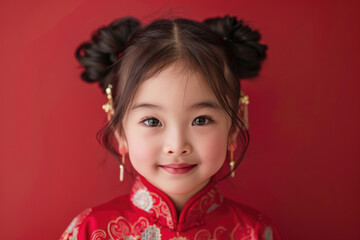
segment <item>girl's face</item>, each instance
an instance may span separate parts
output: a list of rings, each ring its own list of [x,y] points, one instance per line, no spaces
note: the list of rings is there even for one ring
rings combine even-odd
[[[172,65],[153,77],[145,81],[139,86],[132,103],[123,121],[124,135],[120,138],[121,145],[125,145],[129,153],[130,160],[134,168],[151,183],[169,195],[180,194],[194,194],[207,184],[211,177],[220,169],[224,162],[229,142],[229,131],[231,124],[230,119],[218,102],[214,94],[201,75],[191,71],[184,71],[182,65],[178,63]]]

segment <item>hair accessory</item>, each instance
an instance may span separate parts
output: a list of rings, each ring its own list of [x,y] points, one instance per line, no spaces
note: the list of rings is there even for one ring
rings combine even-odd
[[[241,91],[239,100],[239,104],[241,109],[239,113],[240,113],[241,119],[242,119],[244,124],[247,130],[249,128],[248,119],[248,113],[249,97],[250,96],[246,95]],[[244,111],[241,111],[242,110]]]
[[[236,149],[236,145],[233,143],[231,144],[230,145],[230,163],[231,177],[235,177],[235,163],[233,158],[233,154]]]
[[[124,168],[125,162],[126,148],[123,146],[120,150],[120,155],[121,153],[122,158],[121,162],[119,166],[120,170],[120,182],[123,182],[124,178]]]
[[[240,104],[244,104],[248,105],[249,103],[249,96],[244,94],[241,90],[239,102]]]
[[[112,116],[113,110],[113,106],[112,89],[112,84],[109,84],[105,90],[107,97],[108,100],[107,103],[102,106],[103,110],[107,113],[107,117],[109,121],[110,120]]]

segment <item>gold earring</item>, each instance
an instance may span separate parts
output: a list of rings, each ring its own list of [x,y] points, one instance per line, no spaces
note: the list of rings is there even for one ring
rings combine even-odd
[[[236,148],[235,144],[233,143],[231,144],[230,145],[230,163],[231,177],[235,177],[235,162],[233,158],[233,154]]]
[[[112,84],[109,84],[105,90],[107,97],[108,100],[107,103],[102,106],[103,110],[107,113],[107,117],[109,121],[110,120],[112,116],[113,110],[113,105],[112,90],[112,86],[113,88]]]
[[[247,130],[249,128],[248,119],[248,110],[249,100],[249,96],[244,94],[241,90],[239,101],[239,106],[245,109],[244,110],[243,114],[240,110],[241,115],[242,113],[242,118],[244,122],[244,124]]]
[[[119,166],[120,170],[120,182],[123,182],[124,178],[124,170],[125,160],[126,148],[123,146],[120,151],[120,153],[122,157],[122,158],[121,162]]]

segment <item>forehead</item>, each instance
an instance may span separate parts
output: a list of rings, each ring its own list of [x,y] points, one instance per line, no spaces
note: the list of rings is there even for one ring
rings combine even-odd
[[[134,104],[141,102],[152,101],[156,103],[168,104],[172,103],[178,106],[184,106],[192,103],[195,101],[212,101],[218,103],[215,95],[201,73],[187,68],[182,63],[174,63],[158,73],[154,76],[146,80],[142,83],[140,85],[134,96],[133,103]]]

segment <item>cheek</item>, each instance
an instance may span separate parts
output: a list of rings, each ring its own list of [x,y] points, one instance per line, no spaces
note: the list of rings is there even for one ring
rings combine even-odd
[[[213,162],[215,163],[218,162],[222,164],[225,158],[227,150],[227,140],[228,136],[226,131],[219,131],[221,130],[212,133],[212,134],[208,135],[200,140],[199,141],[199,151],[201,151],[202,158],[204,161]]]
[[[133,130],[129,130],[130,135],[127,135],[127,140],[129,149],[129,153],[130,159],[134,166],[150,163],[152,159],[157,159],[157,155],[159,151],[158,141],[154,141],[150,140],[150,138],[143,135],[142,132],[137,131]]]

